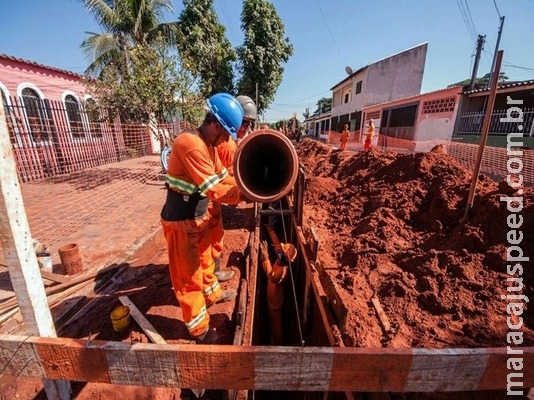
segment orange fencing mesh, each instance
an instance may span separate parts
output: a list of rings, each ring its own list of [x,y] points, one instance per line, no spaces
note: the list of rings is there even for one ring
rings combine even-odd
[[[393,150],[402,153],[426,152],[431,150],[435,145],[443,145],[446,152],[467,168],[474,170],[476,163],[479,145],[441,140],[417,141],[403,139],[390,137],[383,135],[377,135],[375,138],[375,146],[385,150]],[[518,156],[508,154],[506,147],[485,146],[481,164],[481,172],[489,175],[496,179],[500,179],[505,177],[511,172],[508,172],[509,168],[519,171],[514,175],[521,174],[526,184],[534,184],[534,168],[533,164],[534,156],[534,150],[527,148],[521,149],[522,154]],[[363,149],[363,138],[360,137],[360,131],[352,131],[348,141],[347,150],[359,150]],[[333,146],[339,146],[341,133],[330,131],[326,134],[327,139],[324,141]],[[512,162],[508,160],[516,159],[521,160],[521,165],[516,161]],[[515,146],[512,150],[519,150]],[[511,163],[510,168],[508,163]]]

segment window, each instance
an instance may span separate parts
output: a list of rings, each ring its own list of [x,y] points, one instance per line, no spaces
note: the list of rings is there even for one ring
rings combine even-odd
[[[348,103],[350,98],[350,92],[346,93],[345,92],[344,99],[344,103]]]
[[[449,98],[444,98],[436,100],[428,101],[423,102],[423,114],[450,112],[454,111],[456,101],[456,97],[447,97]]]
[[[356,84],[355,94],[357,94],[361,93],[362,89],[362,81],[358,81]]]
[[[47,129],[48,112],[36,91],[34,89],[26,87],[22,91],[22,98],[25,109],[31,137],[35,143],[49,142],[49,133]]]
[[[80,106],[76,98],[72,95],[67,95],[64,100],[67,113],[69,126],[72,134],[73,138],[85,138],[85,133],[83,127],[82,119],[80,110]]]

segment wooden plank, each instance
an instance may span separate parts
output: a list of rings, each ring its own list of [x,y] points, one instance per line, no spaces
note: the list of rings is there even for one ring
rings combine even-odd
[[[47,296],[64,291],[66,289],[84,282],[86,283],[90,280],[98,276],[125,266],[129,264],[125,263],[122,263],[120,264],[114,264],[100,270],[93,271],[79,276],[73,279],[69,279],[68,282],[60,284],[47,288],[45,292]],[[17,298],[12,298],[0,304],[0,313],[4,312],[17,306],[18,302]]]
[[[305,391],[389,392],[452,392],[470,390],[503,390],[507,385],[506,348],[467,349],[417,349],[251,346],[178,344],[168,345],[99,341],[5,335],[0,335],[0,363],[3,367],[3,374],[28,377],[122,384],[141,386],[200,387],[218,389],[255,390],[271,389],[274,384],[278,390]],[[534,387],[534,346],[522,348],[523,369],[522,387]],[[499,376],[499,379],[483,379],[488,376]]]
[[[318,278],[317,273],[312,272],[312,267],[307,257],[304,243],[305,242],[301,228],[300,230],[296,225],[296,221],[293,221],[295,229],[297,233],[297,240],[301,256],[303,257],[306,270],[306,276],[310,277],[312,289],[313,289],[314,295],[317,300],[317,305],[319,312],[323,325],[327,328],[331,326],[331,322],[333,321],[333,317],[329,318],[330,313],[327,310],[324,304],[321,300],[324,296],[321,296],[319,289],[320,284],[318,284],[317,279]],[[330,329],[326,329],[326,333],[329,342],[331,346],[336,346],[336,341]]]
[[[249,243],[252,244],[248,256],[247,267],[247,283],[248,281],[247,290],[248,290],[247,297],[247,305],[246,310],[252,310],[252,314],[255,310],[256,292],[257,288],[259,257],[258,251],[260,239],[259,237],[260,229],[260,225],[259,225],[261,218],[257,218],[254,231],[251,231],[249,238]],[[254,327],[254,319],[252,315],[245,318],[245,322],[242,327],[243,331],[242,344],[246,346],[252,344],[252,338]]]
[[[304,231],[307,245],[309,246],[310,250],[310,261],[315,262],[317,258],[317,254],[319,243],[317,236],[313,227],[310,227]]]
[[[378,297],[374,296],[371,300],[374,307],[378,315],[380,321],[382,325],[384,332],[388,333],[391,329],[391,326],[388,318],[384,311],[378,298]]]
[[[339,289],[336,284],[331,277],[323,264],[318,260],[315,265],[319,274],[319,278],[324,290],[326,294],[330,305],[335,315],[340,331],[343,332],[344,330],[348,313],[348,309],[342,300],[339,294]]]
[[[166,344],[165,340],[157,331],[153,326],[144,316],[130,299],[126,296],[120,296],[119,299],[122,304],[130,308],[130,314],[135,320],[148,337],[156,344]]]
[[[62,275],[53,273],[42,269],[40,271],[41,276],[46,279],[53,281],[57,283],[66,283],[70,281],[70,279]]]

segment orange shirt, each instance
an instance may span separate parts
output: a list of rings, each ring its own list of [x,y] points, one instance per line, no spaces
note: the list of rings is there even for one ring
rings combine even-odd
[[[206,144],[202,139],[199,131],[187,131],[177,136],[173,144],[167,174],[167,183],[172,190],[189,195],[196,193],[207,197],[213,201],[229,204],[238,204],[241,200],[240,192],[235,184],[235,180],[229,176],[227,169],[222,163],[214,147]]]
[[[220,143],[217,147],[217,152],[220,159],[223,165],[227,168],[228,172],[231,176],[234,176],[233,169],[233,163],[236,151],[237,151],[237,145],[235,141],[230,137],[229,137],[228,141]]]

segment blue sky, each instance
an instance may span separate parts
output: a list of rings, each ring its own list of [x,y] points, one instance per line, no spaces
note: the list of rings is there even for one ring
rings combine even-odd
[[[504,53],[504,72],[513,80],[534,79],[534,0],[273,0],[274,4],[285,25],[286,33],[294,47],[295,54],[285,66],[285,73],[275,99],[265,114],[265,120],[271,122],[290,117],[295,111],[300,119],[305,108],[315,109],[318,99],[331,96],[330,88],[346,77],[345,67],[349,66],[354,70],[420,43],[429,42],[422,88],[422,92],[433,91],[471,76],[477,34],[486,35],[486,43],[480,62],[478,77],[490,71],[499,25],[499,14],[506,16],[500,46]],[[58,68],[83,73],[88,63],[79,46],[89,31],[101,32],[94,20],[77,0],[27,0],[23,1],[3,1],[0,14],[0,52]],[[214,4],[221,23],[227,27],[227,35],[234,46],[242,44],[243,36],[240,27],[241,0],[215,0]],[[175,20],[183,7],[182,2],[174,0],[174,13],[167,16],[167,20]]]

